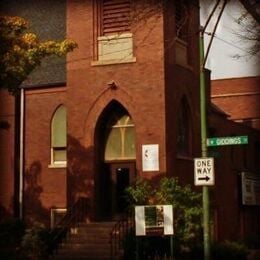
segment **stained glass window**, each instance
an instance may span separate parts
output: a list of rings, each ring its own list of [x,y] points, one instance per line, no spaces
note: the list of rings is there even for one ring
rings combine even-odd
[[[106,130],[107,132],[107,138],[105,146],[105,160],[107,161],[114,160],[118,160],[135,159],[135,137],[134,126],[133,122],[131,118],[128,114],[123,111],[121,111],[113,114],[108,122]]]

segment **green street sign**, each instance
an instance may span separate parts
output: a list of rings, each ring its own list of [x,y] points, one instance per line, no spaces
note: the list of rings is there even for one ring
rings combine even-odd
[[[213,146],[217,146],[234,145],[243,145],[248,144],[248,136],[233,136],[231,137],[223,137],[207,138],[207,145],[208,147]]]

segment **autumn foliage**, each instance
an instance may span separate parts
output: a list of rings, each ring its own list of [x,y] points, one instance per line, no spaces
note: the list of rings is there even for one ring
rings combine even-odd
[[[60,56],[64,55],[73,50],[77,45],[74,41],[66,39],[66,40],[59,42],[51,40],[45,41],[41,41],[37,36],[37,35],[28,31],[29,27],[28,22],[24,19],[20,17],[0,16],[0,40],[1,44],[0,51],[0,88],[7,89],[10,93],[15,94],[17,93],[21,84],[36,67],[40,65],[43,58],[53,55]]]

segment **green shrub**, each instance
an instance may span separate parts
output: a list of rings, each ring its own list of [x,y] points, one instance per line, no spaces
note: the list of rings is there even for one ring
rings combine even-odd
[[[0,223],[0,248],[7,247],[14,245],[18,245],[20,242],[25,230],[25,225],[22,221],[18,219],[10,218]]]
[[[135,231],[132,229],[130,233],[128,233],[123,242],[124,254],[124,259],[127,260],[131,260],[136,258],[137,250],[136,243],[138,243],[138,253],[139,259],[167,259],[163,257],[169,257],[170,255],[170,237],[168,236],[146,236],[136,237],[135,235]],[[180,243],[176,239],[176,237],[174,237],[173,246],[173,250],[175,255],[178,254],[178,246],[176,246]]]
[[[255,249],[259,248],[260,242],[260,234],[256,234],[252,235],[252,234],[248,236],[247,236],[245,240],[245,244],[251,249]]]
[[[183,186],[180,185],[177,178],[162,178],[157,187],[152,187],[147,180],[140,179],[132,186],[126,189],[128,200],[133,208],[136,205],[156,205],[169,204],[173,205],[174,213],[174,225],[175,233],[174,237],[175,241],[176,251],[184,252],[191,251],[195,247],[200,245],[202,240],[202,224],[201,219],[202,215],[201,200],[201,195],[193,191],[189,185]],[[155,244],[158,248],[159,243]]]
[[[35,223],[31,228],[26,228],[25,224],[22,220],[10,218],[4,221],[0,222],[0,259],[24,259],[22,260],[29,259],[47,259],[48,253],[48,246],[50,239],[49,231],[43,225],[39,223]]]
[[[20,249],[21,253],[22,254],[24,259],[33,259],[31,260],[38,259],[46,259],[48,255],[48,248],[49,234],[48,229],[46,229],[43,225],[39,223],[35,223],[31,228],[26,229],[25,235],[24,235],[22,240]]]
[[[136,205],[145,205],[149,204],[149,201],[154,194],[154,192],[151,185],[146,181],[140,178],[138,178],[136,182],[133,186],[131,186],[126,189],[126,193],[127,199],[129,203],[130,207],[134,207]]]
[[[246,260],[249,252],[247,246],[246,246],[242,243],[234,241],[226,241],[224,242],[213,245],[212,250],[213,259],[220,260],[236,259],[237,260]]]
[[[181,246],[186,249],[196,245],[196,244],[200,243],[202,236],[202,224],[201,219],[202,215],[201,200],[201,194],[195,192],[191,189],[190,185],[180,186],[177,178],[168,178],[164,177],[166,178],[162,178],[157,189],[156,196],[157,203],[162,204],[169,204],[173,205],[174,213],[174,218],[175,234],[181,242]]]
[[[24,222],[18,219],[12,218],[4,220],[0,224],[0,259],[17,259],[16,257],[16,253],[17,249],[20,244],[25,231],[25,226]]]

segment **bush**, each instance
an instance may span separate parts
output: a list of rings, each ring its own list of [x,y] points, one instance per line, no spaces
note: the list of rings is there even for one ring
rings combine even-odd
[[[17,259],[16,257],[16,253],[17,249],[20,244],[25,231],[25,226],[24,222],[18,219],[10,218],[0,223],[0,259]]]
[[[201,194],[195,192],[191,189],[190,185],[180,186],[177,178],[165,178],[167,177],[161,179],[159,186],[156,193],[156,199],[159,204],[169,204],[173,205],[174,213],[174,218],[175,234],[181,242],[182,247],[189,250],[192,247],[196,245],[201,242],[202,236],[202,223],[201,219],[202,215],[201,200]]]
[[[18,245],[20,242],[25,230],[25,224],[20,220],[11,218],[0,223],[0,246],[1,248],[10,246],[11,245]]]
[[[145,205],[150,204],[149,201],[154,196],[154,192],[150,184],[146,181],[140,178],[138,178],[136,182],[133,186],[131,186],[126,189],[127,199],[129,203],[130,207],[134,208],[135,205]]]
[[[260,242],[260,234],[253,234],[255,235],[250,235],[246,237],[245,242],[246,245],[251,249],[255,249],[259,248]]]
[[[48,229],[46,229],[43,225],[39,223],[35,223],[31,228],[26,229],[25,235],[23,236],[20,249],[23,256],[23,259],[46,259],[48,255],[48,251],[49,233]]]
[[[10,218],[4,221],[0,222],[0,259],[8,259],[12,260],[21,259],[47,259],[48,255],[48,247],[50,239],[50,235],[49,230],[45,228],[42,224],[36,223],[30,228],[26,228],[25,224],[22,220]]]
[[[225,241],[225,242],[213,245],[212,250],[213,259],[220,260],[236,259],[237,260],[246,260],[249,252],[247,247],[243,244],[239,242],[233,241]]]
[[[202,225],[201,218],[202,214],[201,201],[201,195],[193,191],[189,185],[183,186],[179,185],[177,178],[171,178],[163,177],[158,186],[153,188],[151,186],[147,180],[138,179],[134,186],[129,187],[126,191],[128,199],[132,208],[136,205],[156,205],[169,204],[173,205],[174,213],[174,225],[175,233],[174,237],[175,241],[176,251],[184,252],[191,251],[194,247],[199,246],[202,240]],[[156,245],[158,248],[158,242]]]
[[[168,236],[157,236],[159,237],[151,236],[137,237],[136,238],[134,229],[132,229],[130,233],[128,233],[123,242],[124,254],[124,259],[127,260],[131,260],[136,258],[137,251],[137,247],[136,243],[138,243],[138,253],[139,259],[164,259],[164,257],[169,257],[170,255],[170,237]],[[175,255],[178,253],[177,251],[179,249],[177,248],[178,242],[176,237],[174,237],[173,246],[173,250]]]

